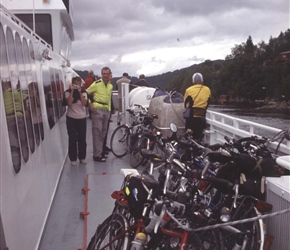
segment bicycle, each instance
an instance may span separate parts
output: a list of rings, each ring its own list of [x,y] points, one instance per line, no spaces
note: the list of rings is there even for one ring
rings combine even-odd
[[[111,138],[110,145],[112,152],[115,156],[119,158],[123,157],[129,153],[130,155],[130,161],[132,168],[136,168],[142,164],[144,160],[138,153],[135,146],[140,139],[141,135],[145,133],[151,132],[151,125],[154,119],[158,118],[157,115],[150,116],[144,112],[144,110],[139,111],[136,115],[135,110],[126,110],[133,116],[137,119],[133,119],[132,124],[124,124],[117,127],[113,132]],[[136,106],[141,107],[140,104]]]
[[[127,221],[122,214],[118,213],[115,213],[111,215],[100,225],[99,225],[87,248],[87,250],[97,250],[106,249],[107,246],[109,246],[109,249],[124,249],[124,250],[128,249],[129,242],[128,235],[124,234],[120,235],[120,232],[124,232],[127,229],[128,225]],[[117,240],[113,240],[118,234],[119,236]]]
[[[213,163],[219,162],[225,164],[234,160],[230,154],[225,154],[225,152],[212,152],[207,154],[208,160],[201,174],[201,178],[195,177],[193,182],[196,187],[200,190],[199,184],[202,182],[207,182],[206,188],[202,190],[202,196],[199,196],[197,203],[208,204],[210,209],[228,209],[230,218],[233,221],[247,218],[258,217],[260,214],[255,204],[261,204],[262,202],[253,197],[248,195],[238,196],[238,185],[232,185],[236,188],[235,199],[230,196],[228,198],[222,194],[222,192],[227,194],[227,186],[231,183],[225,179],[217,180],[221,178],[216,178],[216,173],[211,171],[208,172]],[[223,229],[223,235],[227,249],[232,249],[235,244],[240,244],[247,249],[258,249],[262,247],[264,242],[263,225],[262,219],[254,222],[247,223],[234,227]],[[172,165],[171,170],[175,169],[182,172],[190,174],[187,168],[176,158],[170,161]],[[175,188],[178,189],[188,190],[184,184],[187,183],[183,181],[182,186]],[[221,192],[212,192],[213,188],[214,187],[223,191]],[[269,209],[273,206],[265,203],[262,205]],[[183,144],[183,146],[193,146],[191,145]],[[218,183],[218,188],[214,183]],[[226,187],[223,187],[225,182]],[[199,172],[195,172],[196,175]]]
[[[159,170],[158,182],[152,175],[145,174],[139,175],[135,169],[135,175],[125,175],[121,190],[117,192],[119,196],[112,214],[99,226],[90,243],[88,250],[97,249],[128,249],[138,232],[144,232],[148,235],[147,249],[223,249],[262,249],[264,244],[263,221],[259,218],[260,212],[269,212],[272,206],[266,203],[261,202],[252,196],[239,194],[239,184],[234,181],[216,177],[208,174],[208,170],[213,162],[217,162],[225,164],[236,161],[231,155],[223,152],[209,152],[206,156],[209,160],[202,171],[194,171],[188,166],[180,161],[176,148],[171,143],[165,143],[172,152],[165,163]],[[142,149],[143,157],[154,164],[163,158],[155,152]],[[206,190],[201,192],[198,185],[202,180],[208,183]],[[228,224],[245,219],[249,221],[232,225]],[[175,182],[173,187],[170,183],[171,179]],[[211,192],[215,188],[220,192]],[[150,172],[153,173],[153,167],[150,167]]]
[[[134,171],[130,170],[130,175],[127,169],[123,169],[123,173],[125,177],[120,190],[112,193],[112,198],[116,199],[114,208],[112,214],[107,218],[98,226],[96,231],[88,245],[87,250],[100,250],[105,249],[116,250],[120,249],[124,250],[128,250],[131,242],[136,234],[142,230],[146,226],[143,220],[150,212],[148,208],[140,209],[136,210],[128,205],[132,202],[130,198],[125,196],[125,190],[127,186],[130,179],[138,178],[140,176],[136,170]],[[144,200],[143,194],[142,196],[140,191],[146,192],[141,186],[139,191],[136,195],[139,199],[141,203],[150,200],[151,194],[147,187],[148,195]],[[132,198],[135,194],[131,193]]]
[[[159,193],[158,187],[162,186],[165,184],[157,181],[149,175],[142,175],[139,179],[148,194],[146,200],[142,201],[144,206],[143,209],[139,210],[139,214],[132,216],[132,209],[129,213],[128,210],[121,212],[120,210],[115,208],[112,214],[100,225],[98,227],[88,246],[87,250],[93,250],[112,249],[116,250],[120,249],[128,250],[135,236],[140,232],[145,232],[149,237],[147,244],[147,249],[178,249],[183,249],[186,244],[188,249],[203,249],[202,244],[214,244],[205,237],[199,238],[200,234],[192,234],[185,230],[181,231],[179,227],[176,227],[176,223],[172,222],[170,227],[162,227],[158,233],[152,232],[152,225],[156,228],[154,217],[153,215],[149,220],[149,215],[156,212],[156,209],[152,210],[154,202],[153,200],[157,197],[154,191]],[[182,212],[174,214],[178,216],[182,216],[185,210],[179,208],[186,206],[178,202],[174,202],[171,211],[178,210]],[[121,190],[125,188],[128,180],[128,176],[126,176]],[[221,242],[221,238],[215,238],[215,243],[218,244]],[[219,234],[213,234],[212,237],[219,237]],[[169,198],[173,194],[168,193],[167,192]],[[121,206],[118,203],[115,207]],[[215,248],[219,250],[223,248]]]

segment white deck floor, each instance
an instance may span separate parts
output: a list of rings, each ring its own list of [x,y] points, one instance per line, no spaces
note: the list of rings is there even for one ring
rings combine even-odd
[[[111,197],[111,193],[115,190],[120,189],[124,177],[120,173],[120,169],[125,168],[131,168],[128,155],[123,158],[117,158],[110,152],[105,163],[93,161],[92,149],[91,126],[91,120],[87,118],[87,164],[83,165],[78,163],[77,166],[71,166],[69,159],[67,159],[61,176],[60,181],[52,206],[39,249],[40,250],[76,250],[78,249],[85,250],[84,246],[84,224],[84,220],[79,214],[85,211],[85,194],[81,191],[86,185],[86,178],[88,175],[88,213],[87,238],[86,246],[94,233],[98,224],[102,222],[111,212],[115,201]],[[111,133],[117,125],[116,118],[113,114],[110,126],[107,145],[109,146],[110,138]]]

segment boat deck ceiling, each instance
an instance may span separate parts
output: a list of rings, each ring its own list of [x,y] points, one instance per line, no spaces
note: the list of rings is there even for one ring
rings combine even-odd
[[[123,158],[117,158],[110,152],[106,163],[93,161],[93,157],[91,124],[91,120],[87,118],[87,164],[83,165],[78,162],[77,166],[71,166],[70,161],[68,157],[65,163],[57,190],[44,231],[39,250],[71,250],[84,249],[84,240],[87,240],[86,246],[94,233],[98,224],[102,222],[106,217],[110,215],[114,205],[114,201],[111,197],[112,192],[120,189],[123,181],[123,176],[119,171],[124,168],[131,168],[128,155]],[[82,191],[86,184],[87,180],[89,190],[88,193],[88,211],[87,236],[84,235],[85,224],[84,219],[80,214],[85,211],[86,197]],[[111,132],[117,127],[117,117],[113,114],[109,129],[107,146],[109,146]],[[142,166],[138,170],[142,171]]]

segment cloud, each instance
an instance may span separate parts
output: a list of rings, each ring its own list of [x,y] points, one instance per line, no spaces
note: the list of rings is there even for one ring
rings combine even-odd
[[[235,45],[246,41],[250,34],[255,44],[263,40],[267,43],[271,36],[275,37],[289,28],[289,0],[266,0],[262,3],[257,0],[248,0],[240,1],[236,0],[228,1],[223,0],[217,1],[210,0],[196,1],[181,0],[177,1],[169,0],[142,0],[136,1],[130,0],[114,1],[116,0],[97,1],[93,0],[79,1],[74,0],[74,21],[75,39],[73,43],[71,61],[73,68],[80,70],[92,69],[96,72],[100,72],[101,68],[106,65],[112,69],[114,76],[121,76],[123,72],[127,72],[131,75],[136,76],[142,73],[146,75],[155,75],[178,69],[202,62],[207,59],[224,59]]]

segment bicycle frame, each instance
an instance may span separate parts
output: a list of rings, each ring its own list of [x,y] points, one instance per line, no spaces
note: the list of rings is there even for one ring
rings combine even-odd
[[[172,236],[170,237],[175,237],[181,239],[180,244],[179,250],[184,250],[187,245],[188,240],[190,232],[185,230],[184,229],[183,233],[178,232],[162,228],[161,229],[162,233],[165,235]]]
[[[134,230],[135,234],[134,232],[134,238],[137,233],[141,232],[142,229],[145,228],[145,225],[142,219],[139,219],[137,223],[131,226],[130,226],[125,230],[115,237],[107,244],[103,247],[98,250],[104,250],[112,244],[117,240],[126,234],[133,230]],[[136,230],[133,229],[136,228]]]
[[[138,220],[137,223],[131,226],[130,226],[125,230],[115,237],[107,244],[103,247],[98,250],[103,250],[110,246],[112,244],[117,240],[126,234],[131,232],[133,229],[134,233],[134,237],[131,238],[133,238],[146,227],[144,223],[144,221],[142,218]],[[161,231],[163,235],[173,237],[179,238],[181,240],[179,244],[180,244],[179,250],[184,250],[187,245],[188,240],[190,233],[189,231],[184,230],[182,233],[175,231],[162,228],[161,227]]]

